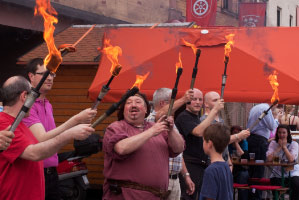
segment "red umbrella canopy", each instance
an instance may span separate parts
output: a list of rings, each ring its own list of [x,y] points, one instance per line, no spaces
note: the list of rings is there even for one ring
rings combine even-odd
[[[299,93],[297,89],[299,85],[299,69],[295,66],[298,53],[297,48],[299,42],[299,38],[296,38],[296,34],[299,35],[299,28],[244,28],[240,29],[224,28],[195,29],[191,28],[158,28],[154,29],[136,28],[119,28],[107,30],[106,37],[110,39],[112,45],[116,45],[122,48],[123,55],[118,59],[123,68],[119,76],[114,79],[110,86],[112,88],[102,101],[111,102],[118,101],[123,93],[132,86],[135,81],[137,75],[145,75],[149,70],[150,74],[141,87],[141,91],[151,99],[153,92],[160,87],[164,87],[173,88],[176,77],[176,69],[175,65],[178,60],[179,51],[181,54],[183,71],[178,88],[178,96],[182,95],[190,86],[192,72],[195,60],[195,56],[191,48],[183,45],[182,39],[194,44],[201,49],[201,55],[199,59],[197,77],[195,83],[195,88],[198,88],[204,92],[212,91],[216,91],[220,93],[222,77],[224,70],[224,44],[227,42],[225,36],[231,33],[235,34],[234,40],[235,43],[231,51],[227,71],[227,80],[224,92],[224,99],[228,102],[270,102],[273,92],[267,76],[272,73],[274,69],[278,72],[279,91],[280,103],[299,104]],[[99,93],[102,85],[106,84],[111,75],[109,71],[111,64],[105,56],[103,56],[99,65],[98,71],[92,84],[89,89],[90,99],[95,100]]]

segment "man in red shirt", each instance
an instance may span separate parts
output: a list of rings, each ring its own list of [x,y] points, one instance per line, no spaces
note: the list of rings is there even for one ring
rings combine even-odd
[[[0,199],[18,200],[21,199],[40,200],[45,198],[43,167],[41,160],[51,156],[70,141],[74,139],[81,140],[86,139],[95,130],[88,125],[90,124],[81,124],[67,130],[55,137],[44,142],[39,143],[28,128],[21,122],[14,133],[15,135],[9,147],[0,154]],[[16,76],[10,78],[6,81],[1,89],[1,93],[4,109],[0,114],[0,131],[11,125],[25,101],[27,95],[30,91],[30,83],[24,78],[20,76]]]
[[[103,200],[138,199],[144,199],[157,200],[166,199],[168,194],[167,190],[168,186],[169,175],[168,171],[169,167],[169,157],[175,157],[184,150],[184,141],[181,135],[173,127],[174,123],[172,117],[162,116],[156,123],[148,122],[144,119],[149,115],[150,107],[145,95],[139,93],[126,99],[125,103],[121,105],[118,114],[118,121],[110,124],[106,130],[103,143],[103,151],[105,152],[104,169],[105,182],[103,188]]]

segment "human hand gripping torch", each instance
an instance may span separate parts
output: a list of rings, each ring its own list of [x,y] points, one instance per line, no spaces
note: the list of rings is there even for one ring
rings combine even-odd
[[[149,75],[149,71],[147,74],[143,76],[139,75],[136,75],[136,81],[130,90],[128,90],[124,96],[123,96],[119,102],[115,103],[103,114],[90,126],[94,128],[109,116],[118,109],[119,106],[126,101],[126,99],[130,97],[130,96],[134,96],[139,90],[143,82],[147,77]]]
[[[275,70],[272,75],[271,73],[268,77],[268,79],[274,92],[272,96],[271,101],[272,105],[260,115],[256,121],[250,126],[249,130],[252,130],[263,118],[267,115],[271,108],[277,104],[279,100],[278,92],[278,88],[279,84],[277,80],[277,73]]]
[[[99,95],[98,95],[97,99],[94,103],[92,107],[92,109],[96,109],[100,103],[101,101],[110,89],[109,86],[114,78],[114,77],[118,76],[122,68],[118,61],[118,55],[122,56],[122,49],[118,46],[112,46],[109,39],[105,39],[104,42],[104,48],[101,50],[100,51],[104,53],[110,61],[112,64],[110,72],[111,72],[111,76],[106,85],[103,85]]]
[[[177,88],[179,81],[181,75],[183,71],[181,57],[181,52],[179,52],[179,62],[176,63],[176,71],[177,75],[174,87],[172,90],[171,98],[168,111],[167,116],[167,117],[171,116],[173,106],[177,93]]]
[[[226,36],[225,36],[227,40],[229,40],[225,46],[225,56],[224,61],[225,65],[224,70],[224,74],[222,76],[221,93],[220,98],[223,99],[225,85],[226,85],[227,74],[226,74],[228,62],[229,62],[229,55],[231,51],[231,45],[235,44],[234,43],[233,39],[234,35],[235,34],[230,34]]]

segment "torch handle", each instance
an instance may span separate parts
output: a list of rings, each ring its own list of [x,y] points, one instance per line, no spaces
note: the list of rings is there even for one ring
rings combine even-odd
[[[194,87],[195,82],[195,78],[192,78],[191,80],[190,89],[193,89]]]
[[[119,102],[115,103],[103,114],[92,124],[93,129],[94,128],[99,124],[107,117],[109,116],[118,109],[118,108],[124,101],[131,96],[135,95],[139,90],[137,87],[134,87],[128,91],[121,99]]]
[[[66,49],[65,49],[61,51],[61,56],[63,57],[69,53],[70,52]]]
[[[9,131],[13,132],[15,131],[17,127],[20,123],[24,117],[26,113],[27,112],[23,111],[24,106],[23,105],[22,109],[18,114],[10,128]]]
[[[190,89],[193,89],[194,87],[196,77],[198,69],[197,67],[199,58],[201,53],[201,50],[199,49],[197,49],[196,53],[196,57],[195,64],[193,70],[191,82],[190,87]]]
[[[93,103],[92,109],[96,109],[100,103],[101,101],[110,89],[109,87],[106,86],[108,85],[104,85],[104,87],[103,85],[100,93],[97,98],[97,99],[94,104]]]
[[[171,99],[168,110],[167,117],[169,117],[171,115],[173,106],[177,93],[177,88],[173,88],[172,90]]]
[[[229,61],[229,57],[228,56],[225,56],[225,59],[224,62],[226,67],[227,67],[227,65]],[[225,74],[226,74],[226,70],[225,70]],[[225,68],[226,69],[226,68]]]
[[[22,107],[14,121],[9,130],[10,131],[14,132],[19,124],[22,120],[25,115],[29,110],[31,108],[35,101],[39,96],[40,95],[39,92],[36,91],[36,88],[32,88],[30,93],[28,95],[23,106]]]
[[[221,93],[220,98],[223,99],[224,94],[224,90],[226,83],[227,75],[223,74],[222,77]]]
[[[183,70],[182,68],[179,68],[178,67],[176,80],[174,88],[177,88],[179,81],[181,75]]]
[[[91,126],[93,128],[94,128],[99,124],[105,119],[106,119],[107,116],[106,113],[102,114]]]
[[[112,75],[106,85],[106,87],[110,88],[109,87],[109,86],[114,78],[115,76]]]
[[[43,75],[40,81],[37,86],[36,86],[34,90],[37,91],[39,91],[41,87],[49,75],[50,74],[50,70],[47,69]]]
[[[171,99],[169,106],[168,113],[167,112],[167,117],[171,116],[172,110],[174,103],[175,99]]]

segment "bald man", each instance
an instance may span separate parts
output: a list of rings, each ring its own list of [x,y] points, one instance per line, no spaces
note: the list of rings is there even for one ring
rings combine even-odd
[[[216,104],[218,103],[216,102],[220,99],[220,95],[217,92],[211,91],[207,93],[206,93],[204,97],[205,114],[202,116],[201,116],[200,120],[202,121],[207,118],[208,115]],[[223,123],[224,123],[224,121],[219,115],[219,111],[215,116],[213,122],[214,123],[218,123],[216,122]]]
[[[220,96],[217,92],[213,91],[212,91],[205,93],[204,99],[205,111],[204,115],[200,117],[201,122],[205,120],[212,110],[217,104],[217,102],[220,98]],[[240,142],[240,141],[249,137],[250,133],[248,130],[244,130],[242,131],[236,135],[232,135],[230,139],[230,143],[236,142]],[[219,112],[217,113],[216,113],[212,123],[224,123],[224,120],[219,116]]]
[[[188,195],[184,190],[185,188],[181,185],[183,199],[188,199],[198,200],[201,187],[204,170],[208,165],[208,156],[204,153],[203,146],[203,140],[202,138],[204,130],[212,123],[219,110],[223,109],[224,104],[223,100],[218,99],[213,108],[207,117],[203,122],[200,121],[200,117],[199,115],[202,108],[203,102],[203,95],[201,91],[197,89],[194,89],[193,99],[192,97],[190,104],[186,104],[186,110],[179,114],[175,121],[175,123],[179,131],[183,136],[185,140],[186,144],[186,148],[183,153],[183,157],[188,171],[190,172],[190,176],[195,185],[195,191],[192,195]]]
[[[58,135],[43,142],[39,142],[22,121],[16,129],[14,133],[15,135],[9,147],[0,154],[0,199],[18,200],[21,199],[40,200],[45,198],[44,173],[42,160],[51,156],[70,141],[74,139],[82,140],[87,138],[95,130],[88,124],[81,124],[65,131]],[[20,110],[24,104],[31,87],[30,83],[23,77],[19,76],[15,76],[10,78],[6,81],[1,89],[1,93],[4,109],[0,114],[0,130],[3,130],[13,123]]]

